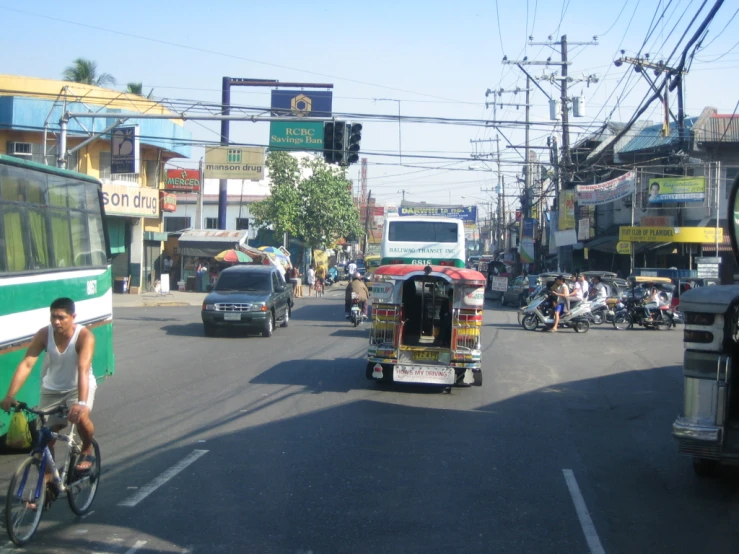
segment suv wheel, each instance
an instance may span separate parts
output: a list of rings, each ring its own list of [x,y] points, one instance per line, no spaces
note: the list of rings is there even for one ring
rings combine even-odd
[[[265,326],[262,332],[263,337],[271,337],[273,333],[274,327],[274,313],[270,311],[270,314],[266,320]]]
[[[211,337],[215,336],[216,332],[216,328],[213,324],[205,323],[204,322],[203,327],[204,335],[207,337]]]

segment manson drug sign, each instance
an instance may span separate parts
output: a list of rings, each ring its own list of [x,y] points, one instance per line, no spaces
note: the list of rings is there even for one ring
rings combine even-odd
[[[112,215],[153,218],[159,216],[159,190],[134,186],[103,184],[102,190],[104,210],[106,215]]]

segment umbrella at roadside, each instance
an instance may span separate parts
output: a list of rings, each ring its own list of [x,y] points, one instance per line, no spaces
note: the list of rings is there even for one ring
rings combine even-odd
[[[258,249],[264,252],[268,255],[274,260],[278,261],[285,267],[290,266],[290,260],[289,256],[284,253],[281,249],[275,247],[267,246],[263,246]]]
[[[238,250],[232,249],[223,251],[214,257],[218,262],[234,263],[249,263],[254,261],[250,256],[243,252]]]

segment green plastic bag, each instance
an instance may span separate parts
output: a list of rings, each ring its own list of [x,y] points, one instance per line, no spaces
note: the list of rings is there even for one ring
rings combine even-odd
[[[32,438],[27,418],[23,412],[15,412],[12,417],[6,437],[6,443],[7,447],[17,449],[29,449],[32,443]]]

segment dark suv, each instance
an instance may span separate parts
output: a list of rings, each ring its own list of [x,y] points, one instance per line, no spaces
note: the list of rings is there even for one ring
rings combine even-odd
[[[278,269],[273,266],[240,265],[227,268],[222,271],[215,285],[203,302],[201,315],[203,323],[205,336],[214,336],[218,327],[239,327],[260,331],[265,338],[271,336],[277,321],[281,322],[281,327],[287,327],[293,304],[291,288],[287,286]]]

